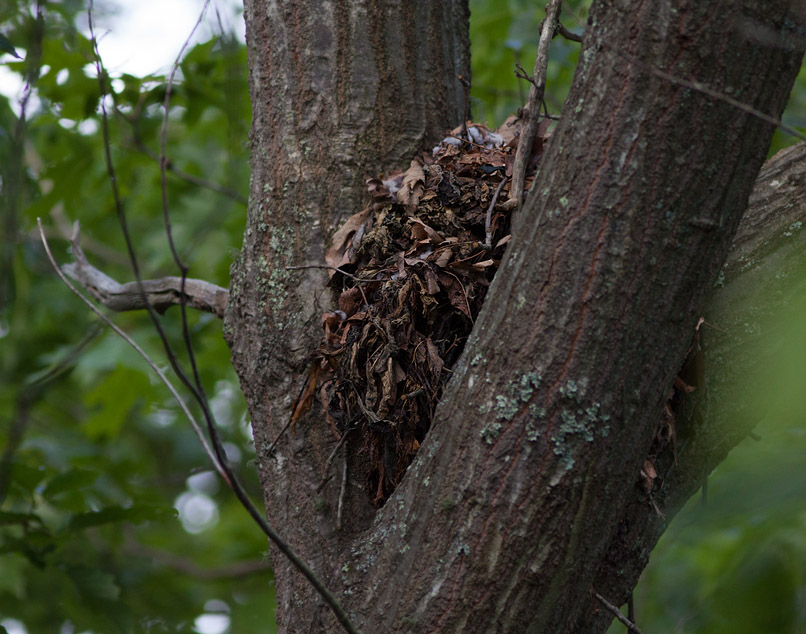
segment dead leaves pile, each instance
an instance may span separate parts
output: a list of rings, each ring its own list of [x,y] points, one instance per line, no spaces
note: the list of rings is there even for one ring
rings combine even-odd
[[[381,506],[398,484],[429,429],[445,383],[464,346],[510,237],[510,213],[497,208],[509,198],[508,182],[515,156],[516,128],[508,121],[496,134],[477,124],[453,131],[432,153],[415,158],[407,170],[366,181],[372,200],[364,210],[350,217],[335,235],[325,258],[332,274],[330,283],[339,309],[322,316],[324,336],[306,384],[292,411],[293,424],[318,399],[335,439],[345,439],[354,446],[365,469],[366,486],[372,502]],[[535,145],[535,155],[527,175],[527,188],[543,145],[542,137]]]

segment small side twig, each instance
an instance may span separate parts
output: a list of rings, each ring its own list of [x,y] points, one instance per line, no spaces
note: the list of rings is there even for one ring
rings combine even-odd
[[[515,74],[516,78],[525,80],[532,84],[533,86],[537,86],[534,78],[530,75],[527,72],[521,65],[519,62],[515,64],[516,69]]]
[[[579,35],[571,31],[565,27],[562,23],[558,23],[558,28],[557,32],[564,38],[570,41],[581,43],[583,39],[582,35]]]
[[[550,0],[546,10],[546,18],[543,23],[535,62],[527,104],[522,110],[523,123],[512,174],[511,195],[505,206],[511,210],[518,211],[522,205],[525,174],[538,124],[539,110],[545,91],[546,75],[550,43],[555,31],[561,7],[561,0]]]
[[[470,104],[470,91],[471,85],[469,80],[462,75],[457,75],[457,78],[463,86],[463,95],[464,99],[463,108],[462,132],[464,136],[468,141],[472,141],[467,127],[467,123],[470,119],[471,115]]]
[[[246,205],[248,201],[246,197],[239,192],[229,187],[203,179],[183,171],[176,167],[172,161],[168,160],[164,162],[164,169],[178,179],[193,185],[213,191],[230,198],[241,204]],[[116,109],[116,113],[130,125],[132,130],[132,140],[136,149],[143,154],[155,162],[161,164],[160,156],[151,150],[145,143],[141,137],[139,132],[137,120]]]
[[[328,472],[335,456],[339,449],[343,446],[350,431],[348,428],[342,435],[340,439],[328,457],[324,467],[324,476],[318,487],[317,485],[316,493],[320,492],[330,479]]]
[[[340,268],[327,265],[299,265],[295,266],[288,266],[284,268],[287,270],[322,269],[331,270],[335,271],[352,280],[359,284],[362,284],[374,281],[370,279],[362,279],[347,272]],[[362,286],[358,286],[367,308],[370,304]]]
[[[337,510],[337,521],[336,526],[338,531],[342,529],[342,515],[348,479],[348,467],[347,450],[345,446],[342,467],[342,477]]]
[[[634,634],[643,634],[640,629],[621,612],[618,607],[609,602],[600,594],[594,591],[593,594],[596,599],[609,611],[614,615],[616,619],[626,626],[628,630]]]
[[[360,283],[367,283],[375,280],[363,279],[359,278],[340,268],[328,265],[298,265],[294,266],[286,266],[285,270],[321,269],[332,270],[340,273],[346,277]]]

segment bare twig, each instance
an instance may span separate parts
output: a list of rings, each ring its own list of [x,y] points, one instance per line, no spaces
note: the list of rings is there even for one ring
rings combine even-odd
[[[471,117],[470,100],[470,93],[471,85],[469,80],[465,77],[461,75],[457,75],[457,78],[463,86],[463,111],[462,132],[465,138],[471,142],[471,138],[468,129],[467,124]]]
[[[513,168],[510,197],[506,204],[507,208],[516,212],[520,209],[523,201],[523,193],[525,174],[538,124],[540,103],[542,102],[545,90],[546,73],[550,43],[555,31],[561,7],[561,0],[550,0],[546,10],[546,18],[543,23],[527,103],[522,110],[523,123]]]
[[[328,265],[299,265],[295,266],[286,266],[285,270],[321,269],[332,270],[342,274],[342,275],[359,283],[368,283],[376,280],[368,279],[361,279],[340,268]]]
[[[337,521],[336,526],[337,530],[341,530],[342,526],[342,514],[348,479],[348,468],[347,449],[345,446],[342,467],[342,477],[337,509]]]
[[[176,167],[172,161],[168,160],[164,166],[165,170],[173,175],[178,179],[199,187],[211,190],[228,197],[244,205],[248,202],[247,198],[237,191],[229,187],[203,179],[183,171]],[[119,115],[130,124],[132,131],[132,139],[136,148],[143,154],[147,156],[155,162],[160,163],[160,156],[147,147],[140,135],[137,120],[133,117],[128,116],[116,110]]]
[[[166,153],[169,113],[174,79],[181,59],[196,31],[201,24],[209,6],[210,0],[205,0],[197,20],[183,44],[172,67],[168,80],[163,105],[163,120],[160,138],[160,168],[161,198],[165,231],[171,253],[175,263],[181,274],[179,301],[181,316],[182,334],[197,393],[197,398],[202,406],[207,408],[207,397],[202,384],[191,339],[187,316],[187,303],[185,290],[189,268],[180,258],[173,237],[169,213],[166,176],[166,165],[168,161]],[[217,430],[214,425],[209,430],[215,448],[220,443],[217,436]],[[217,449],[217,454],[222,461],[226,459],[225,451]]]
[[[523,79],[527,81],[531,84],[535,86],[537,85],[533,77],[527,73],[527,71],[522,67],[520,63],[515,64],[516,69],[515,74],[516,78]]]
[[[594,591],[593,594],[595,598],[623,624],[627,627],[628,631],[633,632],[633,634],[642,634],[641,630],[631,621],[626,617],[622,613],[618,608],[609,602],[601,595],[597,592]]]
[[[137,282],[119,283],[91,265],[82,251],[79,239],[78,221],[75,221],[71,243],[75,262],[61,266],[63,272],[83,286],[95,300],[110,309],[117,312],[146,309],[146,302],[159,312],[163,312],[171,306],[180,304],[183,300],[181,293],[182,278],[172,276],[154,280],[140,280],[147,299],[143,299],[140,286]],[[192,308],[211,313],[222,319],[229,297],[229,290],[203,280],[186,279],[184,291],[184,302]]]
[[[347,272],[340,268],[327,265],[300,265],[296,266],[288,266],[284,268],[287,270],[318,269],[332,270],[342,274],[344,276],[360,284],[372,282],[376,280],[368,279],[361,279]],[[366,306],[370,305],[367,297],[362,286],[359,285],[358,287]]]
[[[26,53],[24,77],[25,82],[19,105],[19,115],[11,131],[4,127],[3,135],[8,141],[9,154],[5,156],[0,174],[2,181],[2,196],[0,196],[0,264],[0,311],[5,311],[13,299],[14,264],[17,252],[16,242],[18,235],[19,208],[21,197],[25,164],[25,144],[28,103],[42,66],[42,44],[45,32],[45,22],[43,10],[44,0],[38,0],[36,4],[36,19],[33,21]]]
[[[319,493],[321,490],[329,480],[328,472],[334,458],[339,449],[344,445],[346,438],[349,434],[350,430],[348,429],[343,434],[327,459],[324,468],[324,477],[318,486],[315,493]]]
[[[159,367],[141,347],[107,317],[70,282],[61,270],[51,252],[40,218],[36,218],[42,243],[51,264],[63,283],[87,305],[99,318],[145,359],[145,361],[167,388],[187,418],[200,441],[205,451],[218,472],[226,479],[226,475],[216,461],[215,456],[205,437],[204,432],[173,385]]]

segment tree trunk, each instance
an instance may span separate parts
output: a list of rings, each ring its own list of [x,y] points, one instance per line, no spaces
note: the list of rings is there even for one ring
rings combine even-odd
[[[233,268],[232,291],[225,331],[250,409],[268,517],[341,599],[362,632],[601,632],[611,620],[591,596],[594,589],[617,605],[629,594],[665,524],[639,484],[641,469],[657,432],[663,406],[706,298],[723,264],[770,139],[773,127],[745,111],[659,76],[653,69],[701,83],[771,116],[779,116],[800,63],[786,1],[617,0],[595,2],[572,90],[485,306],[414,463],[382,511],[370,508],[360,487],[347,486],[344,524],[336,530],[339,477],[320,489],[334,441],[316,413],[304,418],[267,453],[289,419],[288,407],[304,382],[307,354],[319,343],[318,315],[328,308],[322,271],[287,271],[289,265],[320,264],[327,236],[343,217],[360,209],[361,180],[393,166],[406,166],[408,156],[462,118],[464,90],[456,75],[467,76],[467,11],[462,2],[295,3],[248,0],[246,14],[253,107],[251,196],[243,251]],[[717,440],[709,428],[685,446],[655,502],[670,517],[739,436]],[[292,632],[338,631],[334,620],[302,578],[282,559],[274,558],[280,628]]]
[[[231,297],[224,329],[249,407],[268,517],[299,553],[328,582],[342,548],[371,521],[374,511],[361,488],[347,489],[342,530],[336,531],[335,513],[339,495],[339,479],[318,492],[333,441],[330,431],[313,416],[282,436],[271,456],[267,453],[288,422],[290,402],[297,396],[321,335],[320,314],[330,309],[324,270],[288,270],[286,266],[324,265],[324,247],[334,228],[363,205],[364,180],[383,171],[406,165],[417,149],[435,144],[463,116],[466,89],[457,75],[469,80],[468,8],[463,0],[398,2],[289,2],[285,0],[246,0],[245,11],[253,116],[251,193],[243,248],[232,269]],[[274,557],[279,623],[286,631],[326,631],[312,622],[321,600],[284,558]]]

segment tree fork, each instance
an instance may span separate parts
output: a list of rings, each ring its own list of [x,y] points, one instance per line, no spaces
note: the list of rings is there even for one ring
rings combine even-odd
[[[253,117],[253,175],[244,247],[234,267],[226,333],[250,409],[268,515],[343,601],[362,632],[567,632],[601,630],[607,624],[592,589],[616,604],[630,590],[660,529],[636,495],[636,480],[655,431],[667,388],[679,366],[701,306],[721,266],[772,134],[769,124],[693,90],[667,82],[628,61],[630,56],[677,76],[693,78],[775,117],[781,112],[802,56],[787,37],[787,2],[602,0],[593,6],[572,91],[511,244],[426,441],[397,491],[377,515],[362,500],[363,491],[348,486],[344,530],[335,531],[337,484],[315,493],[334,440],[312,417],[279,442],[273,456],[263,454],[286,421],[309,351],[315,347],[323,275],[310,268],[289,272],[286,267],[320,264],[327,234],[348,213],[356,210],[362,178],[391,166],[460,117],[462,88],[454,76],[466,76],[466,6],[462,3],[320,3],[246,2]],[[286,631],[334,631],[337,627],[302,580],[275,557],[279,623]],[[669,514],[695,487],[684,476],[669,495]],[[783,36],[773,44],[751,40],[754,28]],[[608,553],[630,571],[622,580],[609,565]],[[401,109],[399,94],[414,99]]]

